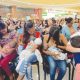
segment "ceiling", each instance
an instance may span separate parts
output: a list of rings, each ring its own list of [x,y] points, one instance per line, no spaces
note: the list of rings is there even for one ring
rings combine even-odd
[[[16,0],[18,1],[27,2],[25,3],[30,2],[36,4],[42,4],[55,5],[61,5],[68,4],[72,4],[79,3],[80,1],[80,0]]]
[[[34,8],[52,8],[55,9],[53,8],[62,9],[64,8],[69,9],[73,9],[71,10],[75,9],[73,10],[79,10],[80,8],[80,0],[0,0],[0,5],[5,5],[10,6],[14,5],[18,7],[29,8],[27,7]]]

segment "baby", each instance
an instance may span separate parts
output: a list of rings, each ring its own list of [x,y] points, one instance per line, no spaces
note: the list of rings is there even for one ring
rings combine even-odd
[[[19,58],[19,62],[16,68],[16,71],[18,71],[21,64],[22,64],[23,60],[25,60],[29,59],[31,55],[35,54],[37,58],[37,60],[41,63],[42,63],[42,59],[40,51],[37,49],[42,43],[42,42],[41,38],[36,38],[35,40],[30,42],[24,50],[20,53]],[[34,51],[33,48],[35,45],[36,49]]]
[[[63,54],[65,53],[61,53],[63,52],[58,48],[55,46],[57,45],[48,47],[48,45],[46,43],[44,49],[54,53],[57,55],[55,56],[51,56],[56,60],[63,60],[67,59],[67,53]]]
[[[39,58],[38,54],[39,56],[40,54],[40,53],[38,49],[37,49],[42,43],[42,42],[41,38],[36,38],[34,41],[30,41],[30,42],[24,50],[20,53],[19,57],[20,61],[21,59],[25,59],[32,55],[33,54],[35,54],[37,57],[38,60]],[[31,49],[35,46],[37,48],[34,50]],[[42,60],[41,61],[42,63]]]
[[[67,58],[67,53],[63,54],[65,53],[61,53],[63,52],[58,48],[54,47],[56,46],[52,46],[48,48],[48,50],[54,52],[56,55],[57,53],[57,59],[54,55],[53,58],[55,58],[57,60],[66,60]]]
[[[17,45],[16,41],[12,40],[14,41],[9,42],[8,44],[4,45],[4,47],[0,49],[0,55],[3,57],[5,57],[11,53],[13,52],[11,51],[14,51]]]

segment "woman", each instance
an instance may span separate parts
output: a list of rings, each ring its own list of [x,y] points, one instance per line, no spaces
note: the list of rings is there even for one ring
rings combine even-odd
[[[67,43],[67,41],[65,37],[63,36],[65,35],[60,34],[60,32],[59,27],[55,26],[53,28],[52,26],[49,32],[49,35],[44,35],[44,40],[43,41],[44,45],[44,49],[43,52],[48,55],[47,58],[49,64],[50,70],[50,80],[55,80],[55,77],[56,69],[59,68],[59,72],[58,75],[57,80],[62,80],[62,79],[64,76],[66,72],[66,61],[64,60],[59,60],[54,58],[58,58],[59,54],[55,54],[55,51],[54,53],[48,50],[47,48],[47,50],[45,49],[48,45],[48,47],[55,46],[57,48],[64,49],[64,51],[66,47],[65,47]],[[60,46],[61,42],[63,42],[65,46],[61,46],[61,44]],[[50,35],[51,35],[51,36],[50,37]],[[53,58],[53,56],[54,56],[54,57]]]
[[[67,39],[68,40],[69,40],[71,35],[75,33],[77,31],[77,27],[79,27],[75,24],[73,24],[73,19],[70,17],[65,19],[66,23],[66,25],[62,27],[62,34],[64,34],[64,35]]]
[[[23,34],[24,28],[23,30],[25,23],[25,21],[21,21],[17,30],[18,35]]]
[[[80,75],[79,77],[80,71],[80,31],[78,32],[77,32],[71,36],[71,39],[73,39],[69,41],[67,45],[66,50],[67,50],[74,53],[75,67],[76,65],[75,70],[76,70],[75,73],[75,80],[80,80]],[[74,39],[76,40],[73,40]]]
[[[9,62],[16,58],[17,54],[16,54],[16,48],[9,49],[9,51],[8,51],[7,56],[6,56],[0,59],[0,68],[2,68],[6,73],[10,80],[13,80],[13,75],[9,66]],[[8,44],[11,41],[16,39],[13,38],[12,36],[9,36],[9,34],[7,33],[7,30],[6,27],[4,23],[0,23],[0,27],[4,27],[0,30],[0,32],[2,36],[0,40],[0,46],[2,50],[6,44]],[[3,80],[2,76],[0,76],[0,78],[2,78],[2,80]],[[1,51],[0,51],[1,52]],[[1,79],[0,79],[1,80]]]
[[[53,23],[52,19],[48,19],[46,25],[45,29],[43,29],[43,32],[45,32],[45,34],[48,34],[50,29],[53,24]]]
[[[37,61],[37,58],[35,54],[32,55],[28,58],[30,59],[23,60],[23,62],[20,66],[19,71],[19,75],[17,80],[22,80],[26,74],[26,76],[27,80],[33,80],[32,77],[32,66],[31,65],[32,63]],[[32,40],[34,41],[35,39],[35,33],[34,35],[35,31],[34,23],[32,21],[28,21],[25,25],[24,30],[24,35],[22,36],[22,40],[20,40],[22,45],[25,47],[26,47],[28,43]],[[37,48],[36,47],[34,44],[33,51]]]

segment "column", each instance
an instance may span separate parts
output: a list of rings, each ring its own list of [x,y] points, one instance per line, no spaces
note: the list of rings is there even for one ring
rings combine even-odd
[[[11,9],[11,14],[12,18],[17,18],[17,15],[16,6],[12,6]]]

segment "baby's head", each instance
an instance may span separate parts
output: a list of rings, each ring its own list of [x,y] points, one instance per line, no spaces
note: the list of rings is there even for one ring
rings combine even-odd
[[[9,44],[11,48],[15,48],[17,46],[17,42],[13,40],[13,42],[12,40]]]
[[[36,38],[34,41],[34,43],[38,46],[39,46],[43,43],[42,42],[41,38]]]

